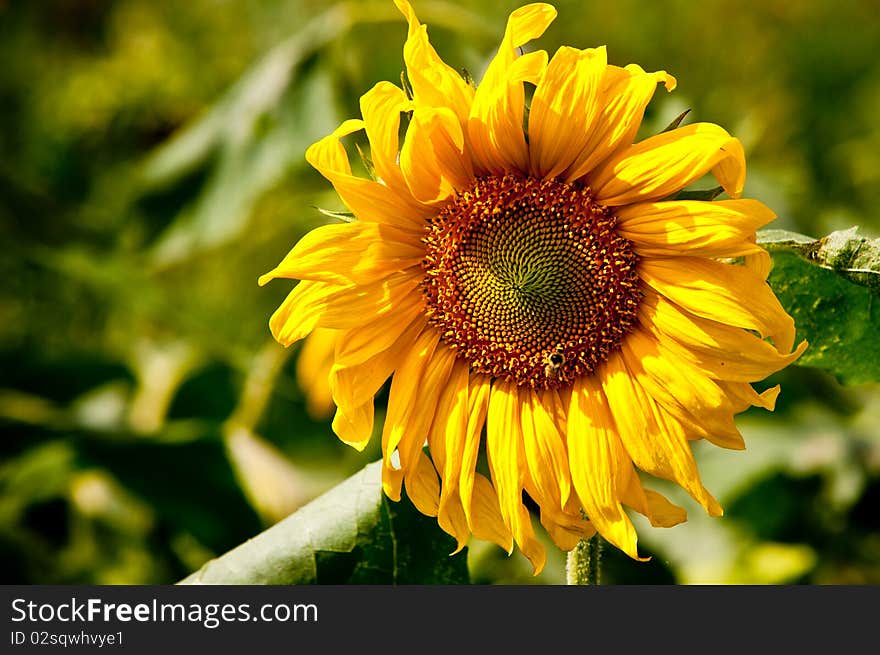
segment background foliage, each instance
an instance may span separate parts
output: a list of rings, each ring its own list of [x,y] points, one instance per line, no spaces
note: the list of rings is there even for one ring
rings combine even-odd
[[[301,233],[326,220],[314,207],[342,208],[326,182],[303,162],[304,147],[356,112],[358,97],[379,79],[398,80],[406,27],[390,1],[327,3],[314,0],[0,0],[0,278],[0,583],[166,583],[178,580],[277,521],[377,457],[376,442],[362,455],[334,440],[325,417],[310,413],[295,376],[296,349],[286,352],[270,340],[266,320],[289,289],[280,282],[260,290],[255,279],[276,264]],[[746,194],[762,199],[781,216],[772,226],[816,237],[857,224],[868,238],[880,234],[880,64],[875,51],[880,35],[875,2],[791,2],[783,0],[650,3],[625,0],[615,3],[557,2],[560,18],[539,42],[540,47],[608,45],[611,62],[668,70],[680,80],[674,95],[659,91],[646,120],[645,133],[657,132],[688,107],[690,120],[716,121],[744,140],[750,166]],[[708,519],[688,500],[690,522],[667,531],[638,525],[650,563],[640,565],[610,550],[605,557],[604,582],[880,583],[880,398],[876,376],[877,288],[867,290],[868,312],[849,317],[866,350],[846,353],[847,362],[874,361],[874,374],[837,377],[825,369],[798,366],[775,376],[784,388],[776,414],[748,413],[739,420],[750,449],[740,454],[698,447],[704,480],[728,510],[723,520]],[[479,75],[517,2],[418,2],[414,4],[445,60]],[[473,542],[465,556],[474,583],[562,582],[562,555],[552,552],[545,572],[536,580],[520,554],[509,557],[493,545]],[[830,344],[845,321],[825,323],[819,299],[808,319]],[[819,283],[786,279],[786,294],[808,301]]]

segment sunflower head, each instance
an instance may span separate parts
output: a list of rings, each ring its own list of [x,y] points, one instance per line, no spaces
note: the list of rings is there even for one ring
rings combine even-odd
[[[409,3],[395,0],[410,26],[403,52],[410,89],[381,81],[361,98],[361,113],[309,148],[306,159],[330,181],[357,220],[320,227],[307,234],[261,284],[278,277],[301,280],[269,321],[272,333],[285,347],[319,329],[325,365],[315,366],[312,387],[326,385],[336,407],[333,428],[344,442],[363,449],[372,434],[374,395],[391,378],[382,438],[384,491],[397,501],[404,485],[412,501],[463,546],[472,534],[512,550],[516,543],[539,571],[546,558],[523,500],[524,492],[540,507],[540,521],[556,544],[567,550],[596,532],[637,559],[636,534],[625,507],[646,515],[654,526],[670,526],[685,520],[685,511],[643,485],[648,475],[675,481],[713,516],[722,510],[701,482],[689,442],[703,438],[725,448],[744,448],[733,416],[753,405],[773,409],[778,387],[758,393],[750,385],[798,358],[807,343],[794,347],[794,325],[766,283],[770,258],[755,242],[755,230],[775,217],[759,201],[740,199],[745,179],[744,153],[739,141],[715,124],[695,123],[633,143],[645,110],[659,83],[673,91],[676,79],[666,73],[607,64],[606,48],[521,52],[521,47],[541,35],[557,14],[549,4],[530,4],[511,13],[499,48],[476,88],[438,57]],[[365,131],[376,176],[370,179],[354,176],[342,138]],[[677,193],[707,173],[713,174],[731,199],[708,202],[676,199]],[[525,82],[535,86],[526,115]]]

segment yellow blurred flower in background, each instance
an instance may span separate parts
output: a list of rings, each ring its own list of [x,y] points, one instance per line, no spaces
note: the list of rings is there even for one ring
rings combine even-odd
[[[522,491],[539,505],[541,522],[560,549],[568,550],[596,532],[637,559],[636,534],[624,505],[646,515],[654,525],[671,526],[686,519],[685,511],[643,486],[636,469],[678,483],[713,516],[723,511],[701,482],[688,442],[702,438],[727,449],[745,447],[732,417],[752,405],[773,409],[778,386],[758,394],[750,385],[797,359],[807,343],[794,348],[795,327],[767,284],[768,258],[755,241],[755,231],[775,215],[757,200],[740,199],[746,174],[741,143],[717,125],[697,122],[632,143],[658,82],[671,91],[677,82],[670,74],[607,64],[606,49],[560,48],[551,59],[543,50],[522,54],[521,48],[544,32],[557,13],[549,4],[530,4],[511,13],[499,50],[476,88],[439,58],[409,3],[396,1],[410,24],[404,50],[407,78],[404,88],[381,81],[361,98],[362,119],[351,119],[307,150],[306,159],[329,180],[358,220],[313,229],[260,283],[279,277],[301,280],[270,320],[273,336],[286,347],[312,333],[299,374],[314,412],[325,404],[319,392],[326,378],[336,411],[332,427],[344,442],[363,449],[373,432],[374,395],[390,376],[391,384],[382,438],[384,491],[396,501],[404,484],[411,500],[463,546],[472,534],[512,550],[514,541],[539,571],[546,555],[534,532]],[[363,129],[369,139],[372,179],[354,176],[342,139]],[[711,172],[732,200],[677,200],[674,195]],[[476,470],[482,446],[487,456],[489,477]],[[526,83],[534,88],[527,113]]]

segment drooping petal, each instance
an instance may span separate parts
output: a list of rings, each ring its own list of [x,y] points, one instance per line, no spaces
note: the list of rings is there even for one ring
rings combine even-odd
[[[524,555],[531,561],[536,573],[542,569],[546,560],[546,550],[536,538],[528,510],[522,503],[523,473],[522,433],[520,426],[520,412],[517,389],[515,383],[495,380],[491,389],[487,422],[487,432],[486,449],[493,483],[497,492],[502,516]]]
[[[401,297],[392,311],[365,320],[359,325],[340,333],[337,340],[334,361],[337,367],[349,367],[363,363],[397,344],[401,336],[408,331],[412,334],[417,334],[420,329],[413,333],[412,326],[418,328],[426,323],[424,312],[424,298],[419,294],[412,293]]]
[[[742,382],[725,382],[718,383],[733,400],[736,411],[743,411],[752,406],[761,407],[770,411],[774,411],[776,401],[780,392],[780,386],[776,385],[758,393],[750,384]]]
[[[513,551],[513,536],[510,530],[505,524],[500,511],[499,501],[494,488],[489,480],[481,474],[476,474],[473,478],[473,491],[471,497],[472,501],[467,506],[468,525],[476,538],[494,542],[509,553]]]
[[[448,107],[457,117],[462,126],[466,125],[474,95],[474,88],[469,85],[456,70],[444,63],[429,42],[426,27],[420,24],[410,3],[405,0],[395,0],[395,4],[408,20],[409,25],[408,36],[404,48],[404,59],[407,70],[407,76],[413,92],[413,102],[416,107]]]
[[[378,317],[395,312],[396,308],[409,306],[409,302],[417,302],[421,293],[418,288],[421,282],[421,266],[412,268],[391,275],[385,279],[367,284],[341,288],[340,291],[329,296],[319,319],[319,326],[340,329],[348,329],[363,325],[365,316]]]
[[[374,420],[374,404],[372,398],[358,406],[338,406],[331,426],[333,431],[342,442],[353,447],[358,451],[362,451],[368,443],[372,435]]]
[[[317,326],[322,313],[332,299],[341,295],[352,292],[352,287],[341,287],[320,282],[302,281],[294,288],[270,318],[270,330],[274,338],[282,345],[287,347],[311,333]]]
[[[561,550],[566,551],[572,550],[579,541],[588,539],[595,535],[596,531],[590,522],[581,518],[579,508],[572,508],[564,512],[552,512],[541,508],[541,522],[554,542]]]
[[[488,376],[476,374],[470,377],[468,391],[468,414],[465,440],[462,445],[459,487],[459,491],[468,522],[476,535],[474,518],[470,513],[473,502],[475,471],[478,457],[481,438],[481,433],[487,418],[491,386],[490,380]]]
[[[352,174],[348,156],[341,142],[341,138],[364,128],[364,121],[351,119],[345,122],[331,134],[325,137],[308,148],[305,155],[307,161],[331,182],[342,200],[361,221],[383,223],[421,233],[424,219],[431,211],[414,201],[409,193],[402,195],[384,184],[379,182],[358,177]]]
[[[578,155],[562,176],[568,182],[579,180],[592,171],[599,163],[632,144],[642,120],[645,109],[652,97],[658,84],[663,83],[669,92],[676,87],[676,79],[664,71],[648,73],[637,65],[631,64],[626,67],[607,66],[604,71],[601,93],[598,100],[599,110],[590,137]]]
[[[555,510],[561,512],[568,501],[571,489],[568,458],[565,448],[565,412],[558,394],[555,390],[536,391],[526,387],[520,391],[521,417],[525,463],[531,479],[535,484],[535,498],[542,508],[547,507],[551,512]]]
[[[314,419],[324,418],[330,414],[333,408],[333,402],[328,383],[330,372],[334,362],[334,354],[341,331],[321,328],[317,328],[309,334],[302,344],[296,363],[296,375],[298,384],[305,391],[307,413]]]
[[[782,354],[768,342],[743,329],[726,325],[696,316],[660,295],[650,294],[643,299],[639,309],[640,322],[644,329],[649,332],[661,343],[679,356],[688,360],[706,375],[714,379],[747,382],[762,380],[768,375],[781,369],[797,359],[807,346],[803,341],[794,352]]]
[[[377,391],[399,365],[426,325],[426,319],[418,314],[409,321],[401,320],[398,315],[391,315],[388,323],[394,324],[399,321],[399,325],[389,328],[388,332],[396,337],[387,347],[378,349],[368,357],[361,359],[360,355],[362,351],[354,351],[357,356],[347,357],[350,340],[359,340],[360,336],[370,332],[373,327],[380,328],[387,321],[376,321],[362,328],[355,328],[349,332],[356,333],[352,338],[345,334],[339,340],[335,364],[330,368],[329,385],[334,402],[339,406],[346,408],[354,408],[372,400]]]
[[[741,436],[733,420],[734,408],[730,400],[716,382],[703,374],[684,359],[675,356],[638,327],[624,341],[619,353],[629,373],[648,394],[678,420],[694,438],[704,438],[724,448],[741,449],[745,447]]]
[[[437,408],[428,438],[429,448],[436,467],[442,477],[442,485],[439,504],[438,521],[442,529],[457,539],[459,549],[463,547],[470,533],[467,520],[458,490],[458,486],[461,473],[462,453],[467,436],[469,363],[457,359],[453,364],[448,383],[440,392]]]
[[[621,506],[621,495],[625,489],[628,460],[615,429],[614,420],[603,392],[593,376],[580,379],[574,384],[568,416],[567,440],[573,486],[591,523],[606,539],[635,559],[640,559],[637,550],[637,537],[633,525]]]
[[[588,181],[598,200],[607,206],[618,206],[661,199],[677,192],[711,171],[728,194],[736,199],[741,194],[745,179],[745,161],[743,149],[739,141],[717,125],[708,123],[696,123],[671,130],[649,138],[622,151],[605,161],[588,176]]]
[[[419,511],[428,516],[437,516],[440,491],[440,482],[436,471],[431,461],[421,449],[417,454],[414,465],[405,472],[405,482],[407,495]]]
[[[399,196],[406,199],[409,191],[397,162],[399,150],[400,113],[412,110],[412,104],[402,89],[389,82],[379,82],[359,100],[366,133],[370,143],[370,151],[372,162],[380,179]]]
[[[382,224],[366,222],[322,225],[308,232],[273,270],[259,278],[261,286],[274,278],[283,278],[320,281],[338,285],[355,284],[368,284],[420,263],[424,255],[424,247],[412,233]]]
[[[431,108],[424,107],[414,110],[400,156],[400,165],[410,190],[415,198],[424,203],[437,203],[443,201],[458,190],[471,186],[474,174],[470,158],[465,152],[464,136],[461,125],[454,113],[449,108]]]
[[[583,151],[592,136],[602,108],[600,98],[607,61],[606,47],[584,50],[562,46],[550,61],[535,91],[531,102],[528,122],[529,128],[529,146],[532,173],[540,177],[554,178],[566,170]]]
[[[467,126],[467,130],[475,164],[480,173],[497,173],[511,169],[528,170],[529,156],[523,126],[525,94],[522,82],[537,83],[546,64],[546,52],[538,51],[517,57],[517,49],[542,34],[556,16],[556,10],[548,4],[534,3],[517,9],[510,15],[502,42],[496,55],[490,64],[475,94]]]
[[[662,495],[652,490],[644,488],[636,472],[631,470],[628,484],[622,498],[623,502],[648,518],[652,526],[668,528],[683,522],[687,519],[687,514],[684,509],[672,503]]]
[[[431,329],[426,329],[395,372],[389,393],[388,408],[382,438],[383,462],[383,487],[387,495],[393,499],[399,497],[399,476],[402,469],[404,475],[415,463],[415,457],[427,439],[429,430],[437,409],[440,393],[448,380],[454,360],[454,353],[443,345],[438,346],[439,333]],[[392,457],[395,450],[399,451],[400,471],[393,466]]]
[[[663,257],[683,255],[713,258],[742,256],[763,251],[754,241],[755,230],[774,219],[776,215],[759,201],[747,199],[708,202],[698,201],[670,201],[636,204],[622,207],[616,211],[619,233],[634,243],[635,250],[640,256]]]
[[[699,258],[681,257],[673,259],[661,259],[647,258],[640,262],[640,276],[648,285],[667,298],[695,315],[729,325],[755,330],[763,336],[772,338],[778,351],[782,353],[790,353],[793,345],[795,332],[793,319],[786,314],[770,287],[758,276],[748,268]]]
[[[703,486],[683,427],[657,404],[631,376],[619,354],[615,353],[604,364],[601,375],[603,388],[619,430],[619,435],[626,451],[637,467],[653,475],[676,482],[702,504],[708,513],[718,516],[722,509]]]
[[[766,281],[769,275],[772,265],[771,257],[767,251],[762,248],[760,251],[745,255],[744,260],[744,266],[756,274],[762,281]]]

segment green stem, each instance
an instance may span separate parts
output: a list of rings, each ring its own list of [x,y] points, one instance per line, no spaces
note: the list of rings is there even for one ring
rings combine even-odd
[[[575,548],[568,553],[566,570],[567,584],[572,585],[600,585],[601,556],[602,552],[602,538],[597,534],[590,539],[579,541]]]

